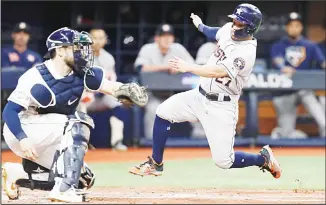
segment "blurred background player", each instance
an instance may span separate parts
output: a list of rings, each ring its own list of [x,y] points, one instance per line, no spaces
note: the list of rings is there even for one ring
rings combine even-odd
[[[193,63],[195,62],[193,58],[190,54],[185,47],[180,44],[175,42],[174,30],[172,26],[168,24],[162,24],[158,26],[156,31],[153,43],[149,43],[142,46],[134,64],[134,67],[140,72],[167,72],[171,74],[175,74],[177,72],[168,67],[168,59],[178,56],[184,59],[188,62]],[[144,120],[145,128],[145,136],[148,138],[152,138],[152,131],[154,123],[156,112],[156,108],[165,100],[171,96],[174,93],[170,91],[166,92],[162,91],[149,92],[148,93],[149,97],[149,101],[145,108],[146,108]],[[199,135],[197,133],[204,133],[198,124],[193,123],[193,133],[196,133],[195,135]]]
[[[37,63],[41,63],[42,59],[40,55],[36,52],[29,49],[28,48],[28,43],[30,38],[31,30],[30,26],[26,23],[25,22],[21,22],[17,24],[16,24],[13,29],[12,34],[13,45],[9,47],[5,48],[2,49],[1,53],[1,64],[2,68],[9,67],[17,67],[22,68],[26,70],[31,68],[32,67]]]
[[[206,64],[206,63],[212,54],[216,49],[216,43],[212,42],[213,41],[209,41],[203,44],[202,44],[198,50],[196,57],[196,64],[202,65]]]
[[[274,44],[271,49],[271,56],[274,67],[287,75],[292,76],[296,71],[305,70],[318,67],[314,63],[318,63],[321,68],[325,69],[326,64],[325,61],[325,57],[319,47],[313,42],[307,39],[302,36],[303,26],[300,14],[293,12],[289,14],[286,28],[287,36]],[[318,124],[320,136],[325,137],[325,113],[320,102],[317,99],[313,91],[311,90],[302,90],[298,91],[283,92],[273,98],[273,102],[277,115],[278,126],[272,132],[272,138],[284,137],[295,138],[302,137],[306,137],[306,134],[301,131],[295,129],[297,116],[296,112],[298,103],[301,102]]]
[[[84,111],[94,112],[112,109],[113,114],[110,118],[109,121],[111,129],[111,145],[113,149],[118,150],[124,151],[128,149],[127,146],[122,143],[123,139],[124,122],[119,118],[123,113],[126,108],[122,107],[122,104],[115,99],[114,97],[101,94],[95,94],[90,92],[84,91],[82,101],[80,105]],[[117,76],[115,70],[115,61],[113,56],[104,49],[105,46],[108,42],[108,38],[106,33],[101,24],[95,24],[90,31],[90,33],[93,39],[93,43],[92,47],[94,50],[94,65],[100,66],[104,69],[106,74],[106,78],[111,81],[117,81]]]

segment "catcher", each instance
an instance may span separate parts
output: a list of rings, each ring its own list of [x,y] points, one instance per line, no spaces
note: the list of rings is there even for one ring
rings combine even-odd
[[[83,112],[75,111],[85,89],[114,96],[123,103],[129,105],[135,104],[144,107],[148,100],[146,89],[135,83],[124,84],[107,80],[101,67],[93,66],[92,40],[89,34],[85,32],[80,32],[65,27],[52,32],[48,37],[46,43],[49,52],[43,57],[50,58],[44,62],[33,67],[21,76],[15,89],[9,97],[3,112],[3,118],[5,122],[3,133],[6,142],[11,150],[17,155],[23,158],[23,163],[4,163],[2,167],[2,180],[3,189],[10,199],[17,199],[19,192],[18,187],[21,186],[39,189],[51,190],[48,197],[51,201],[78,202],[84,201],[84,196],[80,189],[89,189],[94,184],[95,176],[84,162],[84,156],[87,151],[90,134],[90,130],[95,127],[92,118]]]

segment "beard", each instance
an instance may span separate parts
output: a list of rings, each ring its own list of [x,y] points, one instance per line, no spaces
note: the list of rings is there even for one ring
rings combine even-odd
[[[72,70],[75,66],[74,63],[69,61],[70,62],[66,62],[66,63]]]
[[[66,65],[70,68],[72,69],[70,70],[74,70],[75,69],[75,65],[73,60],[65,60]]]

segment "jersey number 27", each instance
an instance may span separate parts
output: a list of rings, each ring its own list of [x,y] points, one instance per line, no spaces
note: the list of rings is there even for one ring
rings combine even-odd
[[[221,84],[222,84],[227,87],[229,86],[231,82],[231,78],[227,77],[219,77],[221,78],[216,78],[215,81]]]

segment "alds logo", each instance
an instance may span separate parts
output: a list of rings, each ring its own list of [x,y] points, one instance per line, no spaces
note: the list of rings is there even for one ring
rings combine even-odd
[[[285,75],[280,74],[276,73],[270,73],[264,76],[264,74],[260,73],[254,74],[256,73],[252,73],[249,78],[246,86],[244,87],[251,88],[249,87],[262,88],[289,88],[293,86],[293,82],[291,78],[290,78]]]

